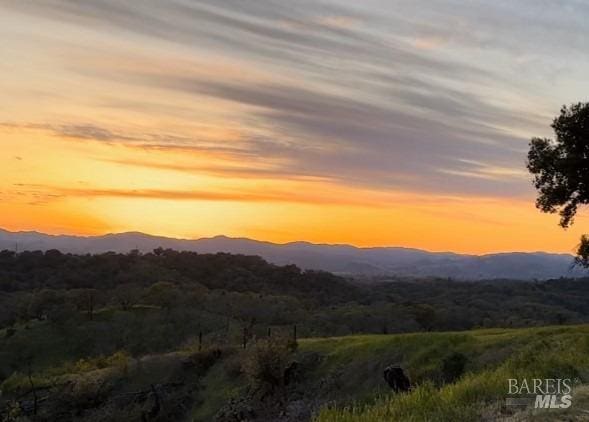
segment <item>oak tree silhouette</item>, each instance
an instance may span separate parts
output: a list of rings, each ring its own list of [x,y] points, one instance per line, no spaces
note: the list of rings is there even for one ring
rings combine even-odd
[[[589,103],[580,102],[572,105],[562,107],[559,116],[554,119],[551,126],[556,134],[555,139],[535,138],[531,140],[528,155],[527,168],[534,177],[533,182],[538,194],[536,205],[542,212],[553,213],[559,212],[560,218],[560,224],[564,229],[572,225],[579,206],[589,204]],[[589,236],[583,235],[578,247],[576,262],[585,267],[589,268]]]

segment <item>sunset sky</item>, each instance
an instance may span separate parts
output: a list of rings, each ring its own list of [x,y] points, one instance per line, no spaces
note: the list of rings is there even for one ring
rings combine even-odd
[[[222,234],[282,242],[297,240],[365,246],[403,246],[473,253],[505,251],[573,251],[580,234],[589,229],[586,211],[567,232],[557,226],[558,216],[541,214],[534,206],[535,193],[524,165],[530,137],[552,135],[549,124],[563,104],[586,100],[589,92],[589,3],[579,0],[457,1],[377,0],[348,1],[274,0],[0,0],[0,227],[10,230],[36,230],[51,233],[85,234],[132,231],[194,239]]]

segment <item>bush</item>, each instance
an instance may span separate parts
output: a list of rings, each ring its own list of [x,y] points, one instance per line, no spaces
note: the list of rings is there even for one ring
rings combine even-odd
[[[243,357],[239,354],[235,354],[224,360],[223,366],[225,371],[230,378],[235,378],[240,377],[243,373],[242,361]]]
[[[209,348],[204,350],[195,352],[190,355],[189,358],[190,363],[195,370],[197,374],[201,376],[205,374],[208,369],[215,364],[215,363],[223,354],[221,348]]]
[[[120,370],[121,372],[126,373],[128,369],[129,355],[124,351],[118,351],[109,357],[101,356],[94,358],[81,359],[75,363],[74,370],[75,372],[82,373],[105,368],[114,367]]]
[[[18,372],[14,372],[0,384],[0,392],[11,394],[22,394],[31,390],[30,379],[26,373]],[[35,374],[34,373],[31,377],[33,384],[37,389],[51,386],[53,382],[53,378]]]
[[[468,358],[463,354],[458,352],[454,352],[443,359],[442,364],[442,379],[444,383],[451,383],[458,379],[464,373],[464,369],[467,362],[468,362]]]
[[[288,344],[276,339],[265,339],[257,342],[252,348],[246,352],[242,364],[242,368],[251,386],[259,389],[265,392],[274,392],[276,389],[284,386],[284,373],[291,353]]]

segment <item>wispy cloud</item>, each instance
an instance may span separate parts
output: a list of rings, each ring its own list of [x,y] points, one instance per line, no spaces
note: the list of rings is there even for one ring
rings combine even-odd
[[[528,195],[531,189],[522,174],[528,137],[545,130],[552,111],[576,84],[568,81],[560,92],[555,88],[563,74],[581,75],[580,69],[589,69],[588,60],[568,53],[583,50],[588,33],[585,23],[589,9],[583,2],[540,4],[530,0],[517,3],[445,0],[424,5],[413,2],[302,1],[294,3],[275,0],[184,1],[178,0],[133,3],[111,0],[76,2],[61,0],[24,0],[0,5],[14,16],[34,20],[56,30],[47,42],[60,51],[58,72],[77,81],[79,86],[100,86],[106,89],[88,93],[89,109],[102,111],[89,123],[88,115],[64,117],[61,122],[45,121],[29,124],[66,138],[166,151],[174,150],[217,155],[210,166],[168,163],[157,159],[134,164],[147,167],[227,177],[315,178],[365,189],[416,191],[425,193],[503,196]],[[231,128],[239,135],[234,138],[206,135],[201,127]],[[147,129],[127,122],[154,121],[164,116],[172,122]],[[120,113],[121,123],[111,120]]]
[[[348,195],[342,195],[337,186],[332,186],[332,193],[328,194],[321,190],[303,191],[282,190],[275,188],[229,188],[210,190],[137,189],[97,188],[77,188],[35,184],[15,184],[13,190],[4,194],[24,198],[31,204],[39,205],[59,200],[75,198],[91,199],[96,198],[125,198],[148,199],[170,201],[198,201],[231,202],[274,203],[287,203],[329,206],[329,205],[366,206],[380,207],[389,204],[395,197],[376,194],[356,198]]]

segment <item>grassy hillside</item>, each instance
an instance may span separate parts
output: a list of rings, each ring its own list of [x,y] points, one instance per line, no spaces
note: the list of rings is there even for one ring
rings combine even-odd
[[[520,329],[492,329],[463,332],[403,334],[397,335],[369,335],[300,340],[295,359],[304,367],[299,385],[288,390],[290,403],[305,404],[316,422],[377,421],[393,420],[412,421],[439,421],[500,420],[511,417],[515,420],[555,420],[557,416],[581,421],[589,415],[589,390],[584,384],[589,384],[589,325]],[[509,378],[570,378],[576,380],[572,407],[566,411],[544,410],[530,413],[530,409],[504,407]],[[408,373],[416,387],[411,393],[394,395],[383,379],[383,368],[394,363],[401,365]],[[445,379],[444,363],[448,357],[457,353],[466,356],[465,371],[452,381]],[[206,389],[201,399],[204,403],[217,401],[224,381],[235,380],[220,370],[209,380],[212,388]],[[194,414],[205,420],[213,414],[198,411]],[[250,402],[250,407],[255,408],[255,403]]]
[[[280,381],[270,394],[261,394],[258,375],[251,375],[251,366],[274,360],[274,355],[263,354],[265,341],[262,336],[249,343],[246,350],[236,346],[208,345],[200,352],[198,345],[189,343],[173,352],[155,353],[133,356],[124,351],[91,358],[80,354],[68,354],[65,346],[61,349],[50,344],[50,323],[40,321],[2,341],[23,348],[28,342],[47,352],[44,359],[31,366],[31,378],[25,365],[6,377],[0,385],[0,420],[8,415],[36,420],[90,421],[132,420],[143,414],[149,420],[194,420],[198,421],[267,420],[289,421],[313,419],[318,422],[403,420],[416,421],[522,420],[580,420],[589,415],[589,354],[589,325],[559,326],[519,329],[487,329],[467,331],[381,335],[366,335],[300,339],[296,350],[275,358],[279,376],[286,365],[297,361],[298,367],[295,381],[285,385]],[[560,412],[542,410],[533,414],[527,409],[504,408],[508,378],[570,378],[576,380],[573,408]],[[411,393],[394,395],[383,379],[383,369],[390,364],[401,364],[416,387]],[[450,372],[447,365],[453,356],[461,356],[465,367]],[[32,417],[33,385],[38,398],[38,416]],[[108,315],[99,313],[94,323]],[[157,409],[157,416],[148,416]]]
[[[346,367],[341,390],[347,393],[356,393],[359,397],[376,396],[373,403],[364,401],[323,407],[316,418],[316,422],[377,421],[389,420],[420,421],[500,420],[510,416],[516,420],[586,420],[589,415],[589,392],[583,384],[589,382],[589,326],[552,327],[511,330],[503,329],[477,330],[464,333],[440,333],[385,336],[365,336],[320,340],[306,340],[301,349],[322,351],[327,357],[322,368]],[[542,410],[533,413],[528,409],[505,408],[503,404],[507,393],[509,378],[569,378],[577,380],[572,407],[566,411],[554,410]],[[379,381],[383,365],[399,361],[417,386],[411,393],[396,395],[390,393]],[[443,359],[453,352],[464,354],[468,358],[464,374],[452,384],[442,382]]]
[[[279,387],[270,394],[260,395],[247,370],[260,348],[251,343],[245,351],[235,347],[207,348],[199,352],[197,346],[188,345],[177,352],[133,357],[120,353],[100,358],[71,360],[57,366],[34,372],[32,377],[40,402],[38,419],[31,417],[30,381],[26,372],[15,372],[0,385],[6,411],[21,416],[28,413],[30,420],[49,420],[59,414],[61,420],[132,420],[139,415],[147,415],[147,420],[194,420],[199,421],[264,420],[295,421],[314,420],[318,422],[403,420],[414,421],[502,420],[510,416],[514,420],[581,420],[589,414],[589,357],[589,325],[520,329],[491,329],[457,332],[351,336],[300,340],[295,351],[277,360],[279,368],[295,360],[298,365],[296,381]],[[571,378],[577,380],[572,407],[566,411],[543,410],[538,412],[503,407],[508,378]],[[411,393],[394,395],[383,379],[383,369],[390,364],[401,364],[417,387]],[[464,358],[465,367],[450,380],[445,362],[456,353]],[[158,416],[150,419],[149,414],[155,410],[157,400],[161,404]],[[274,356],[262,355],[262,361],[272,360]]]

